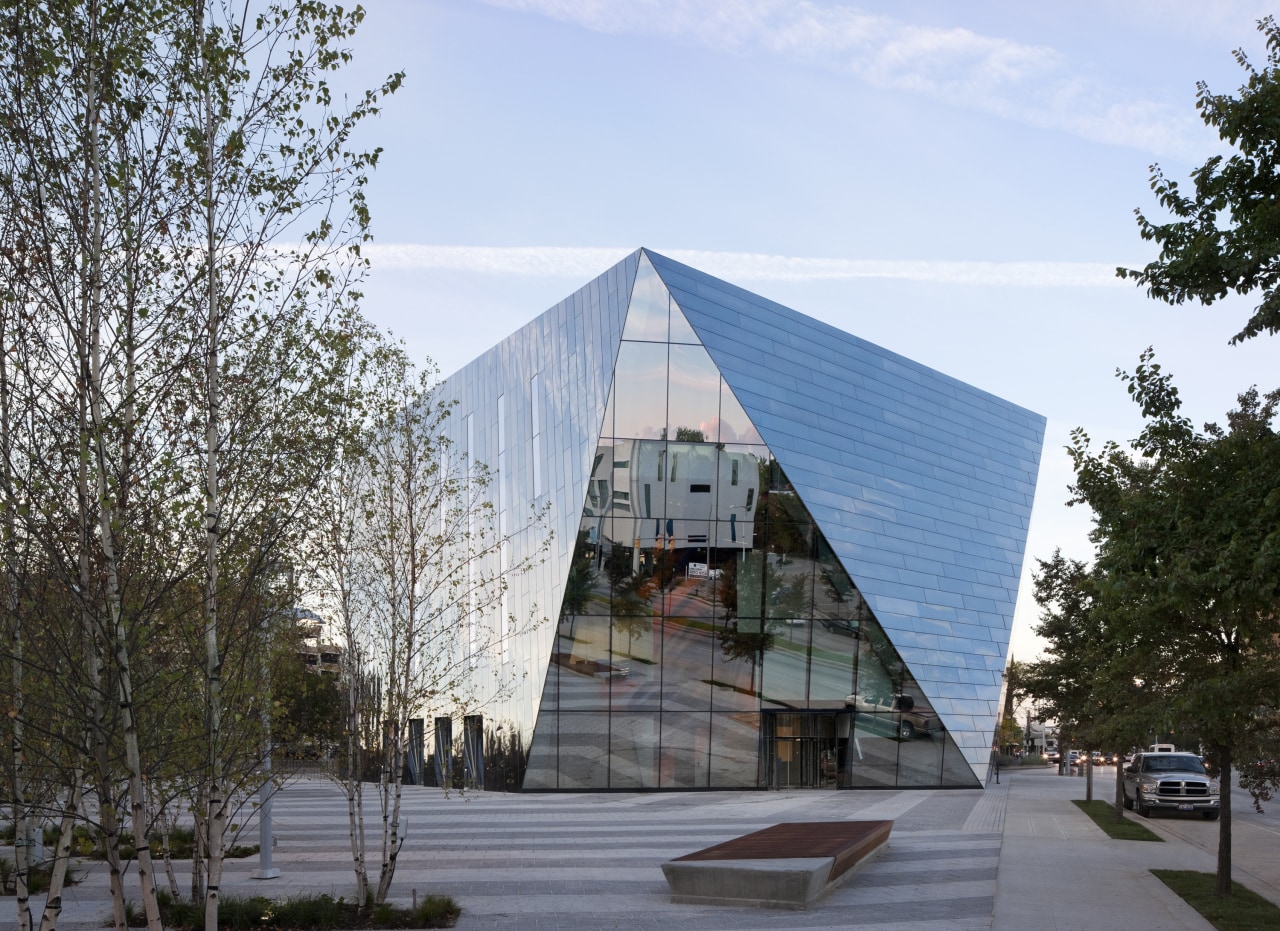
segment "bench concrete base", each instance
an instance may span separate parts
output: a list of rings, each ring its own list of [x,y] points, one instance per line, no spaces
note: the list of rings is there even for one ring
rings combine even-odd
[[[664,863],[662,867],[675,903],[747,906],[804,910],[848,879],[858,868],[879,853],[888,842],[892,821],[845,822],[783,823]]]

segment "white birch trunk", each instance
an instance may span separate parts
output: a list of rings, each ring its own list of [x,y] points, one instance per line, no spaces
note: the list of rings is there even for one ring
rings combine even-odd
[[[359,908],[365,908],[368,893],[367,850],[363,814],[363,791],[361,775],[363,759],[360,737],[361,669],[356,657],[354,632],[351,624],[349,599],[344,599],[344,612],[347,641],[348,675],[347,739],[348,749],[348,769],[346,789],[348,805],[349,833],[357,890],[356,899]]]
[[[88,386],[99,522],[99,543],[106,572],[106,597],[111,629],[111,640],[118,677],[118,699],[122,722],[130,803],[141,897],[149,931],[162,931],[149,846],[149,832],[145,808],[145,794],[133,699],[133,691],[126,632],[123,621],[114,531],[117,515],[113,490],[108,485],[109,458],[106,451],[101,340],[102,320],[102,259],[104,227],[99,142],[96,72],[91,67],[89,72],[86,117],[88,171],[92,209],[88,285],[89,298],[90,382]]]
[[[205,300],[207,313],[205,391],[206,412],[205,521],[206,532],[205,655],[208,772],[207,859],[207,882],[205,892],[205,931],[218,931],[218,914],[226,822],[226,803],[222,756],[221,658],[219,651],[219,558],[221,531],[219,475],[219,449],[221,410],[219,377],[221,322],[218,278],[214,144],[215,125],[208,60],[206,56],[203,63],[205,124],[204,164],[205,176]],[[197,9],[197,37],[203,55],[205,34],[203,2]]]
[[[40,931],[56,931],[57,921],[60,916],[62,904],[61,897],[69,864],[73,831],[82,796],[82,786],[84,779],[84,770],[81,766],[74,773],[72,787],[61,817],[59,836],[46,897],[46,902],[40,925]]]
[[[26,745],[24,720],[26,712],[23,673],[23,631],[19,597],[16,547],[17,537],[12,507],[6,507],[3,530],[6,596],[6,612],[10,622],[11,682],[13,694],[13,744],[11,749],[13,761],[13,823],[15,834],[15,899],[18,931],[31,931],[33,918],[30,910],[28,889],[29,861],[25,842],[28,832]],[[14,501],[11,473],[9,467],[9,442],[11,438],[11,394],[6,352],[0,352],[0,472],[5,500]],[[7,344],[8,332],[0,334],[0,344]]]

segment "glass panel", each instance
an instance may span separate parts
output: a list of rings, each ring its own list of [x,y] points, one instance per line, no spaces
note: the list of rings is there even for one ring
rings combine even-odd
[[[616,385],[611,384],[601,425],[600,434],[601,437],[611,437],[616,435],[614,427],[615,415],[614,417],[615,403]]]
[[[754,545],[760,488],[761,466],[768,452],[760,447],[722,446],[718,452],[718,458],[715,515],[719,523],[716,529],[716,546],[748,549]]]
[[[726,562],[724,584],[721,588],[726,616],[743,622],[741,629],[745,632],[761,632],[759,621],[765,614],[765,579],[764,554],[757,551],[744,551],[731,566]],[[750,620],[755,624],[746,624]]]
[[[710,761],[710,784],[712,788],[751,788],[759,785],[759,714],[752,713],[712,714],[712,737]]]
[[[936,786],[941,784],[944,747],[946,742],[945,736],[939,732],[936,736],[926,731],[913,730],[914,738],[902,740],[899,751],[898,776],[898,786]],[[904,718],[910,719],[913,714],[904,714]]]
[[[712,707],[716,710],[756,710],[759,705],[757,694],[763,636],[760,631],[758,619],[741,620],[730,618],[716,624],[714,631],[715,643],[712,659]]]
[[[531,745],[523,783],[523,789],[558,789],[557,782],[558,763],[557,758],[557,716],[554,712],[544,711],[539,714]]]
[[[673,577],[672,556],[667,548],[640,545],[635,547],[616,547],[611,561],[607,563],[613,589],[613,614],[620,616],[632,616],[651,617],[662,614],[666,590]],[[643,531],[652,522],[639,520],[635,522]],[[639,537],[634,542],[641,543],[644,539]]]
[[[596,615],[607,614],[610,609],[610,595],[608,577],[602,573],[600,562],[604,550],[599,543],[599,519],[589,517],[584,519],[565,584],[558,636],[564,637],[570,628],[575,617],[581,615]],[[570,651],[570,641],[557,641],[556,650]]]
[[[611,652],[610,675],[612,698],[611,709],[658,710],[661,688],[661,625],[651,616],[624,615],[613,616],[613,647]]]
[[[767,544],[765,584],[765,604],[767,616],[776,619],[807,619],[812,615],[814,607],[814,563],[804,554],[809,545],[808,537],[812,529],[811,525],[769,523],[767,527]]]
[[[694,714],[664,713],[662,717],[662,748],[659,777],[661,788],[704,788],[708,785],[710,750],[710,718],[706,713]]]
[[[610,621],[609,617],[569,615],[567,625],[563,623],[557,641],[558,648],[551,656],[551,663],[559,665],[559,705],[560,709],[608,711],[609,705],[609,683],[614,672],[609,651]]]
[[[558,709],[559,677],[560,663],[555,660],[562,651],[570,651],[572,647],[572,637],[570,633],[574,626],[575,614],[562,610],[553,647],[552,659],[546,671],[541,699],[538,705],[539,711],[554,711]]]
[[[672,345],[670,350],[669,414],[668,419],[670,427],[669,438],[681,441],[698,442],[719,442],[718,434],[720,379],[719,371],[705,349],[699,345]]]
[[[607,712],[591,713],[561,713],[559,717],[559,768],[558,789],[585,790],[607,788],[609,779],[609,716]]]
[[[669,443],[667,453],[668,464],[666,510],[667,523],[665,529],[678,548],[707,548],[713,531],[711,522],[716,511],[717,451],[714,444]]]
[[[729,443],[760,444],[764,442],[743,408],[727,384],[722,381],[719,420],[720,441]]]
[[[857,713],[853,724],[851,741],[848,751],[848,763],[849,767],[848,784],[852,787],[864,787],[871,786],[892,787],[897,784],[896,768],[899,743],[892,735],[893,722],[876,715]]]
[[[978,787],[979,784],[971,768],[949,734],[943,734],[942,738],[943,746],[943,771],[941,777],[941,785],[948,786]]]
[[[712,676],[713,630],[710,622],[670,618],[664,623],[662,708],[669,711],[705,711],[711,708]]]
[[[784,620],[766,618],[765,625],[762,694],[765,703],[786,707],[807,707],[808,659],[808,623],[801,618],[788,618]]]
[[[815,578],[809,695],[811,701],[844,701],[846,697],[854,693],[856,684],[859,605],[866,606],[824,540],[819,539]]]
[[[623,714],[615,713],[610,716],[610,747],[609,760],[610,770],[609,787],[628,789],[656,788],[660,722],[658,714]]]
[[[669,293],[647,257],[641,256],[629,304],[622,339],[635,340],[666,343],[668,337]]]
[[[673,296],[670,303],[670,333],[669,342],[674,343],[700,344],[700,340],[684,315]]]
[[[614,378],[614,436],[627,438],[662,439],[666,437],[667,419],[667,359],[668,347],[664,344],[623,341],[620,346]]]

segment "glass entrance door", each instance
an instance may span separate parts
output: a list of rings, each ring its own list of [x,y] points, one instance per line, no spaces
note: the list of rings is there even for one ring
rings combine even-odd
[[[820,711],[814,712],[786,712],[764,711],[762,720],[764,741],[764,783],[769,789],[805,788],[840,788],[846,784],[847,751],[850,728],[850,714],[846,712]]]

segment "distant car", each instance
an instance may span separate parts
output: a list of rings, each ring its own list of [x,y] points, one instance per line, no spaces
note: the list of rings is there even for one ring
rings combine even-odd
[[[1211,778],[1200,759],[1195,754],[1170,751],[1158,751],[1136,754],[1133,763],[1125,767],[1123,774],[1123,803],[1126,808],[1136,810],[1140,816],[1147,817],[1154,810],[1198,812],[1207,820],[1217,820],[1220,815],[1220,787],[1217,781]]]
[[[819,618],[818,620],[821,626],[831,632],[855,638],[858,634],[858,622],[845,619]]]

